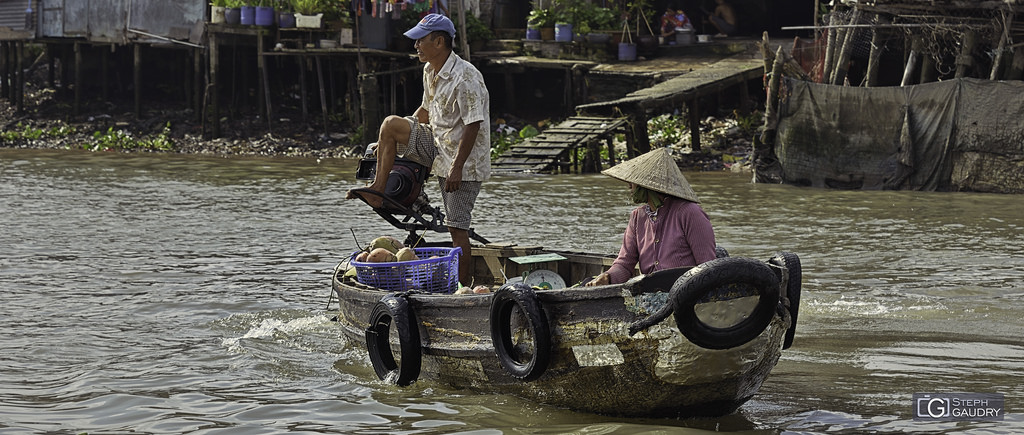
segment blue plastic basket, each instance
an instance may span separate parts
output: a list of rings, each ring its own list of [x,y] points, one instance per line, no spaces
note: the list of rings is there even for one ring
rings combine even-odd
[[[359,251],[353,253],[351,258],[350,265],[356,268],[358,282],[387,291],[402,291],[415,290],[433,293],[453,293],[457,287],[459,271],[458,259],[462,248],[413,248],[420,260],[397,262],[387,262],[379,263],[354,261]]]

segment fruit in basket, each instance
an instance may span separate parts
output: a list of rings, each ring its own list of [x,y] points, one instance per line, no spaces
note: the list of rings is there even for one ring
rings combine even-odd
[[[382,236],[373,240],[370,245],[368,249],[371,253],[374,249],[380,248],[384,248],[394,254],[404,247],[402,243],[395,238],[390,236]]]
[[[359,262],[367,262],[367,259],[369,255],[369,251],[362,251],[355,257],[354,261]]]
[[[399,249],[396,255],[397,261],[401,262],[404,261],[409,261],[420,260],[413,249],[408,247],[404,247]]]
[[[380,247],[381,248],[376,248],[371,251],[370,252],[367,258],[367,262],[393,262],[397,261],[396,255],[386,248]]]

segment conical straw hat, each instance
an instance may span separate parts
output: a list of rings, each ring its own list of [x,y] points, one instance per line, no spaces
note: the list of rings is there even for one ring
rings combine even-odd
[[[605,170],[601,173],[617,179],[628,182],[659,192],[694,202],[700,202],[697,196],[672,157],[668,148],[659,148]]]

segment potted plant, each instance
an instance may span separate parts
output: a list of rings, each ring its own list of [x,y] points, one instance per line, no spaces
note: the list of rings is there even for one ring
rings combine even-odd
[[[241,21],[241,12],[242,0],[225,0],[224,21],[227,24],[238,25]]]
[[[573,28],[574,16],[577,8],[577,4],[581,0],[564,0],[561,2],[555,2],[552,7],[554,8],[555,34],[555,41],[560,42],[571,42],[573,39]]]
[[[608,8],[599,7],[588,2],[585,7],[580,10],[579,24],[578,33],[582,34],[588,42],[595,43],[607,43],[611,37],[609,31],[613,31],[616,24],[617,16],[615,12]]]
[[[226,6],[227,0],[212,0],[210,4],[211,8],[210,22],[214,24],[219,24],[224,22],[225,18],[224,13]]]
[[[274,15],[273,0],[253,0],[253,6],[255,7],[254,16],[254,24],[258,26],[271,26],[275,23]]]
[[[321,6],[319,0],[292,0],[292,4],[296,13],[295,17],[296,21],[296,27],[303,28],[320,28],[323,14],[320,10]]]
[[[281,28],[292,28],[296,27],[295,19],[295,15],[292,9],[292,3],[288,0],[279,0],[276,10],[278,11],[278,26]]]
[[[544,40],[554,40],[554,28],[555,20],[553,10],[546,8],[541,8],[536,1],[532,2],[533,8],[528,15],[527,20],[528,29],[534,29],[539,33],[539,39]],[[528,40],[531,33],[528,30]]]
[[[477,52],[482,51],[487,41],[494,38],[494,34],[490,28],[477,17],[471,14],[466,14],[466,34],[467,42],[470,46],[471,52]]]
[[[240,24],[245,25],[255,25],[255,7],[253,4],[253,0],[243,0],[242,5],[240,8],[241,12],[240,20]]]

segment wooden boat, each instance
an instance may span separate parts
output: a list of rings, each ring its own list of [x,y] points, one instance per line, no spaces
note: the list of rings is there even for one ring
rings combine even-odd
[[[474,391],[515,395],[543,403],[586,412],[623,416],[716,416],[730,413],[754,396],[794,337],[800,296],[801,266],[796,254],[781,252],[767,261],[730,256],[721,248],[717,258],[698,266],[664,270],[635,277],[626,283],[592,287],[578,285],[612,266],[614,255],[551,251],[544,248],[491,243],[470,229],[470,238],[481,244],[472,248],[472,284],[487,286],[488,293],[451,294],[449,284],[457,284],[458,267],[450,263],[453,253],[407,265],[401,262],[360,264],[354,255],[337,266],[331,283],[340,303],[338,321],[347,337],[364,344],[379,378],[405,386],[421,380]],[[409,231],[405,245],[420,241],[417,232],[448,232],[439,209],[431,207],[418,188],[428,168],[397,160],[385,194],[357,188],[363,193],[383,197],[384,205],[373,210],[395,227]],[[356,178],[372,180],[375,166],[371,159],[363,158]],[[439,252],[423,251],[425,257]]]
[[[719,253],[721,257],[696,267],[659,271],[621,284],[592,287],[572,286],[609,268],[614,256],[550,251],[537,247],[490,244],[472,247],[474,283],[490,286],[494,293],[456,294],[383,290],[360,283],[349,260],[338,264],[332,286],[340,301],[339,324],[349,338],[365,344],[376,373],[382,379],[405,386],[418,381],[433,381],[457,389],[516,395],[542,403],[583,411],[620,416],[713,416],[731,413],[756,393],[777,362],[782,350],[792,345],[799,301],[801,271],[798,256],[782,252],[766,262]],[[559,279],[570,285],[560,288]],[[399,263],[381,263],[387,268]]]

